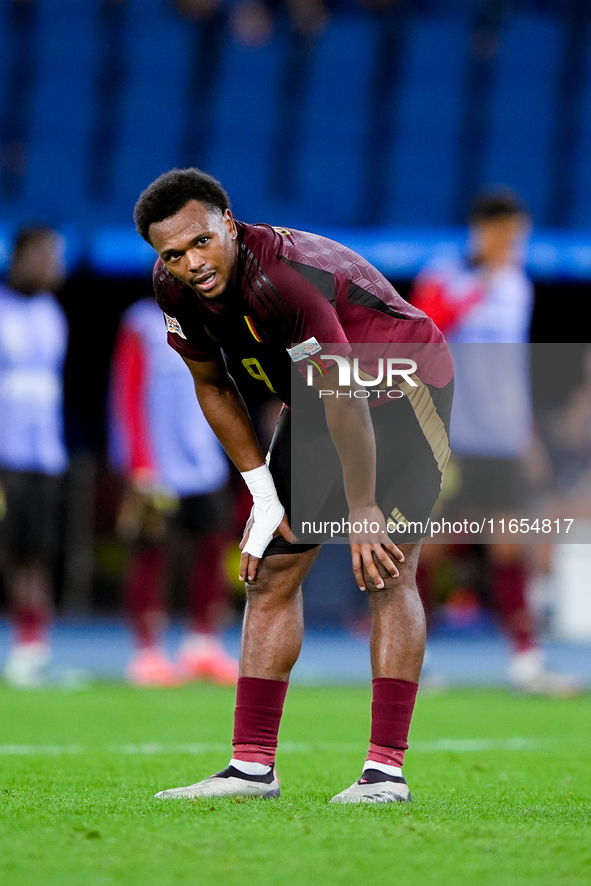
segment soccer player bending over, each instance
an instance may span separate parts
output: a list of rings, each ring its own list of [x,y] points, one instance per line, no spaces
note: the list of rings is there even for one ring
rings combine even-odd
[[[332,799],[340,803],[409,801],[410,795],[402,770],[424,651],[425,623],[415,577],[421,543],[449,455],[448,432],[453,369],[442,335],[429,317],[405,302],[374,267],[344,246],[314,234],[234,220],[226,192],[217,180],[197,169],[175,169],[157,178],[140,196],[133,213],[139,234],[159,253],[154,269],[155,296],[165,316],[169,344],[181,354],[191,372],[202,411],[250,489],[254,504],[243,538],[240,571],[247,593],[235,714],[232,758],[226,770],[193,785],[159,792],[156,797],[280,796],[275,764],[278,731],[290,673],[298,657],[303,635],[301,584],[328,533],[303,542],[291,534],[292,489],[297,491],[298,509],[312,525],[347,517],[353,570],[360,589],[368,593],[372,616],[370,648],[373,682],[370,746],[360,779]],[[239,391],[241,379],[251,376],[284,402],[266,463]],[[363,373],[364,360],[351,362],[357,371],[339,374],[355,352],[352,343],[367,355],[374,348],[393,357],[412,355],[413,374],[397,376],[388,391],[377,385],[378,372]],[[299,369],[304,363],[321,367],[309,386]],[[294,390],[298,406],[290,410]],[[320,364],[324,352],[333,356]],[[332,343],[325,352],[319,343]]]

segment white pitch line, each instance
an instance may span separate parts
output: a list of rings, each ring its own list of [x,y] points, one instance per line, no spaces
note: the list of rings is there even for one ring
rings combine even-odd
[[[174,744],[169,745],[153,742],[151,743],[116,745],[108,745],[103,750],[110,753],[129,755],[151,755],[174,754],[180,753],[196,755],[214,752],[223,752],[229,749],[227,743],[196,743]]]
[[[33,745],[9,744],[7,745],[0,745],[0,755],[5,756],[47,755],[53,756],[56,755],[74,755],[84,753],[86,749],[81,746],[73,745],[60,746],[46,745]]]
[[[201,743],[167,744],[153,742],[140,744],[111,744],[100,747],[75,745],[40,745],[12,744],[0,745],[0,756],[41,756],[76,755],[98,753],[145,756],[175,754],[199,755],[209,753],[222,753],[228,749],[227,743]],[[549,744],[549,740],[519,737],[500,739],[463,739],[445,738],[428,741],[416,741],[412,743],[411,750],[418,753],[443,752],[468,753],[482,751],[526,751],[539,749]],[[285,741],[279,744],[279,754],[286,754],[320,752],[346,753],[360,751],[361,745],[357,743],[346,743],[332,742],[314,743]]]
[[[420,752],[437,752],[441,751],[470,752],[491,750],[524,751],[538,749],[548,744],[548,740],[522,737],[515,737],[504,739],[439,739],[431,741],[422,741],[412,742],[411,748]]]

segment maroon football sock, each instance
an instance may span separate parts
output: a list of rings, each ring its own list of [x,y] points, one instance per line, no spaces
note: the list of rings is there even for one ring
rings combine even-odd
[[[15,641],[18,645],[36,642],[47,642],[49,629],[53,615],[53,606],[51,596],[51,584],[48,571],[45,567],[26,565],[9,570],[8,579],[8,587],[10,603],[10,617]]]
[[[162,594],[166,564],[166,553],[163,548],[152,546],[138,549],[131,554],[123,585],[125,605],[137,645],[141,648],[152,646],[158,642],[165,623],[165,615]]]
[[[233,747],[233,757],[238,760],[260,763],[266,765],[272,765],[275,760],[279,729],[288,682],[284,681],[247,677],[238,678],[234,724]]]
[[[531,614],[526,596],[527,582],[527,572],[523,565],[518,562],[511,563],[492,563],[491,589],[494,603],[502,625],[512,643],[515,652],[523,652],[536,646]]]
[[[372,680],[373,693],[370,744],[367,759],[392,766],[402,767],[405,753],[408,746],[408,735],[418,687],[418,683],[392,678],[376,678]]]
[[[46,642],[52,615],[51,608],[48,604],[41,600],[34,604],[15,604],[11,610],[11,617],[15,640],[17,644],[24,644],[36,642]]]
[[[226,608],[229,589],[224,569],[223,557],[227,541],[225,533],[217,532],[205,536],[196,547],[194,563],[189,578],[189,594],[188,605],[191,630],[198,633],[214,633],[218,628]]]

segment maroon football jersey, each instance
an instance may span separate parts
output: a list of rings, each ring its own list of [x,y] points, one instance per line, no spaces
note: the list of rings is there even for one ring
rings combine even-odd
[[[313,338],[320,343],[334,345],[330,352],[345,355],[351,351],[350,344],[413,344],[416,350],[422,345],[438,345],[419,364],[418,374],[423,382],[441,388],[449,382],[453,369],[442,335],[431,319],[403,299],[381,273],[360,256],[339,243],[314,234],[260,224],[252,225],[237,222],[239,246],[235,281],[220,297],[209,299],[184,286],[158,258],[154,268],[154,285],[157,301],[167,318],[169,344],[183,356],[194,361],[211,361],[222,349],[231,366],[241,366],[289,404],[293,365],[287,349]]]

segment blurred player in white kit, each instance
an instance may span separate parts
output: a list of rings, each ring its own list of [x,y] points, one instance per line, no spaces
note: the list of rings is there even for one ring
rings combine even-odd
[[[41,685],[48,680],[50,655],[49,630],[52,617],[53,570],[59,536],[60,479],[67,465],[67,455],[64,441],[62,376],[68,337],[66,317],[54,294],[61,288],[65,278],[64,241],[56,231],[42,226],[22,229],[16,238],[6,282],[0,285],[0,540],[13,637],[12,646],[4,667],[4,678],[12,685],[25,688]]]
[[[525,244],[531,224],[526,207],[514,192],[503,190],[483,194],[475,200],[469,216],[469,255],[437,262],[420,273],[414,284],[411,302],[433,318],[448,340],[457,372],[451,433],[452,450],[456,456],[462,485],[448,507],[455,516],[478,513],[509,519],[519,513],[528,501],[527,462],[535,469],[538,442],[535,435],[530,388],[528,344],[534,296],[533,287],[524,269]],[[487,544],[490,573],[490,595],[502,628],[511,643],[508,680],[515,689],[537,694],[568,695],[579,690],[578,680],[551,672],[545,666],[527,593],[529,576],[527,545],[506,543]],[[426,545],[423,551],[423,588],[428,604],[430,579],[442,558],[452,553],[442,546]]]

